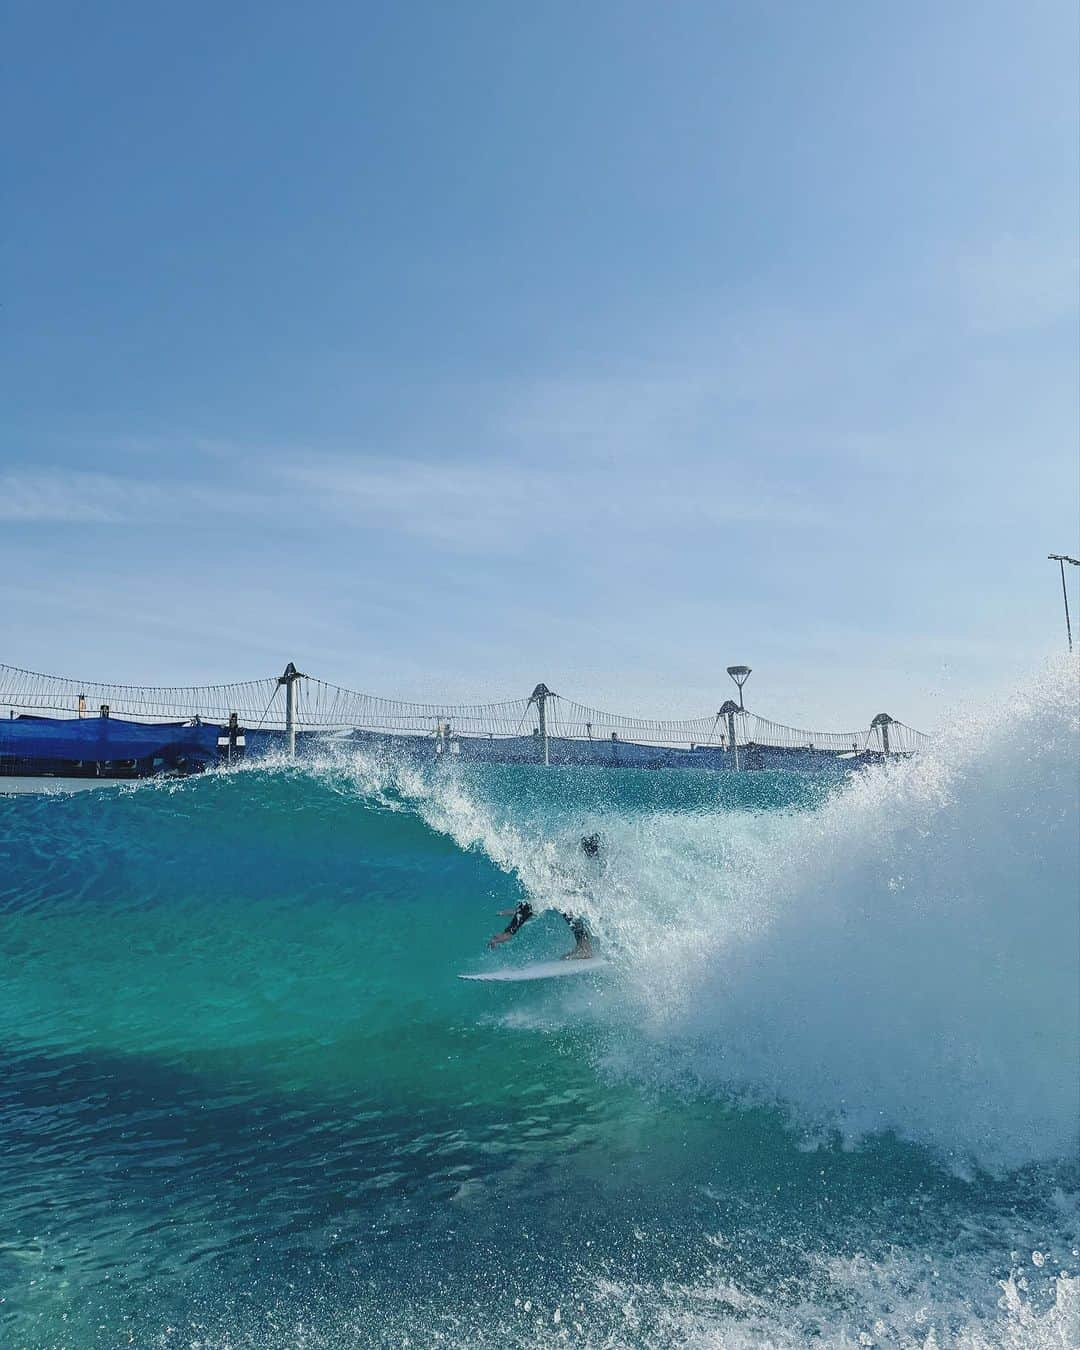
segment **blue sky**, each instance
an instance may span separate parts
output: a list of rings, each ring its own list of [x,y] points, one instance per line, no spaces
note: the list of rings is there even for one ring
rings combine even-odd
[[[192,683],[276,673],[288,659],[328,680],[372,692],[435,700],[526,694],[537,680],[592,704],[626,712],[703,713],[727,696],[726,664],[754,665],[747,703],[774,719],[825,728],[863,725],[879,709],[926,727],[970,696],[991,696],[1064,642],[1059,583],[1046,552],[1077,552],[1077,14],[1070,3],[593,3],[30,4],[3,5],[3,242],[0,284],[0,551],[6,619],[0,661],[90,679]]]

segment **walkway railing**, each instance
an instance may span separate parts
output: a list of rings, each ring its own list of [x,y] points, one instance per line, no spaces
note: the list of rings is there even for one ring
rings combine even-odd
[[[784,725],[745,710],[686,719],[649,719],[606,712],[555,694],[539,684],[532,696],[480,704],[423,703],[397,700],[354,691],[305,675],[295,675],[293,730],[332,732],[365,731],[404,736],[508,738],[518,736],[605,742],[615,741],[688,750],[709,747],[729,749],[733,730],[736,746],[821,751],[836,754],[873,752],[910,753],[926,745],[931,738],[881,713],[870,729],[839,732],[815,731]],[[0,664],[0,716],[29,713],[55,717],[97,716],[104,706],[112,715],[142,721],[179,721],[193,718],[224,724],[233,713],[247,729],[289,730],[283,676],[204,686],[135,686],[54,676]]]

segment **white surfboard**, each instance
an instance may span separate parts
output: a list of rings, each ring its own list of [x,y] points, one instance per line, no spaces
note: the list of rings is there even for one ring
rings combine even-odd
[[[595,958],[559,960],[534,963],[518,967],[509,967],[497,970],[472,974],[460,974],[459,979],[482,982],[514,982],[531,981],[585,974],[610,965],[603,958]]]

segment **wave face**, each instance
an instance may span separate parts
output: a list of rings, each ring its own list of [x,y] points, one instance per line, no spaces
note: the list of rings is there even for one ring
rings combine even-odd
[[[929,754],[832,782],[787,774],[405,764],[332,746],[304,765],[255,764],[193,780],[62,798],[0,800],[0,1214],[0,1340],[19,1346],[269,1346],[443,1345],[996,1347],[1070,1344],[1080,1307],[1076,1188],[1080,850],[1076,665],[1051,667],[999,710],[958,721]],[[475,986],[455,974],[560,954],[572,941],[559,909],[582,913],[611,963],[605,972],[553,985]],[[541,913],[493,955],[484,941],[524,895]],[[599,861],[580,854],[580,836],[601,834]]]
[[[1006,1167],[1071,1155],[1077,1147],[1080,950],[1080,779],[1075,676],[1066,668],[1047,676],[1000,712],[956,726],[922,758],[859,775],[814,813],[776,818],[765,848],[742,835],[726,875],[717,886],[716,845],[698,838],[688,850],[671,939],[649,930],[644,947],[627,931],[627,948],[650,971],[649,949],[661,943],[662,998],[652,1001],[653,1033],[668,1059],[674,1041],[693,1043],[678,1060],[702,1085],[730,1085],[793,1104],[806,1118],[836,1124],[852,1137],[887,1128],[983,1166]],[[663,822],[647,829],[644,904],[651,913],[660,912],[669,834]],[[714,833],[711,822],[699,821],[700,836]]]

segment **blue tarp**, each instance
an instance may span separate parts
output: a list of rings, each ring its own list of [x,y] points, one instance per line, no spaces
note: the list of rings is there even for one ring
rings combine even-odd
[[[15,756],[22,760],[108,761],[149,759],[159,757],[173,760],[180,756],[209,760],[217,759],[218,727],[206,725],[192,726],[179,723],[151,725],[101,716],[76,719],[56,719],[31,716],[0,721],[0,755]]]

